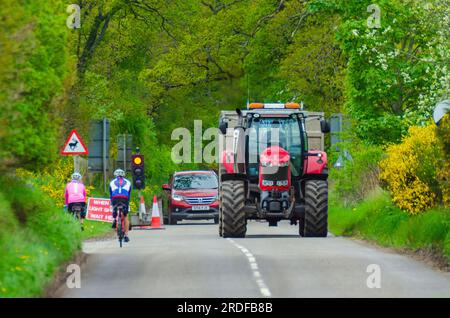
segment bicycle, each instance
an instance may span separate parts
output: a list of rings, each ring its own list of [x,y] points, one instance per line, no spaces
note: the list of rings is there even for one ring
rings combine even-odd
[[[70,213],[73,215],[74,219],[78,222],[80,222],[81,218],[81,213],[84,208],[82,204],[78,203],[75,203],[71,205]],[[81,224],[81,229],[84,230],[83,226]]]
[[[125,220],[123,216],[123,212],[124,206],[123,204],[119,204],[116,206],[117,210],[117,226],[116,226],[119,243],[119,244],[122,249],[123,242],[125,235]]]

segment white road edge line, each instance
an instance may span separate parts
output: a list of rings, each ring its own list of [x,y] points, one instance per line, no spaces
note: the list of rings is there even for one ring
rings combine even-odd
[[[265,297],[271,297],[271,293],[269,289],[262,278],[261,274],[258,270],[258,265],[255,258],[249,250],[242,246],[238,244],[230,238],[227,238],[227,240],[241,251],[247,258],[249,263],[252,270],[253,276],[261,294]]]

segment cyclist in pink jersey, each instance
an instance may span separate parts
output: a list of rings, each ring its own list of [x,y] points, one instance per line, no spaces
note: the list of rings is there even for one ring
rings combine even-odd
[[[82,182],[82,177],[80,173],[76,172],[72,175],[72,180],[66,185],[65,194],[65,208],[67,208],[70,213],[75,205],[81,206],[82,208],[80,215],[80,223],[83,224],[83,220],[86,216],[86,190],[84,185]]]

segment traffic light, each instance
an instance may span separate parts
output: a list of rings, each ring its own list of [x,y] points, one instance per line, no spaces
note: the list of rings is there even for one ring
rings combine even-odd
[[[134,154],[136,155],[132,155],[131,162],[131,167],[133,178],[133,187],[136,189],[140,190],[145,188],[145,184],[144,163],[144,156],[141,154]]]

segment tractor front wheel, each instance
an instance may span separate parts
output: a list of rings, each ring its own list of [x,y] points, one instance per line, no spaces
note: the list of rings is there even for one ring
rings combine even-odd
[[[222,163],[221,165],[219,162],[219,203],[220,201],[219,210],[219,236],[222,237],[223,235],[223,219],[222,214],[223,216],[222,209],[222,204],[221,202],[223,201],[222,192],[222,185],[220,181],[221,179],[222,174],[226,174],[226,170]]]
[[[219,221],[218,219],[219,223],[218,221],[219,227],[219,236],[222,237],[223,235],[223,222],[222,213],[220,210],[219,215]]]
[[[300,235],[307,237],[326,237],[328,232],[327,225],[328,227],[328,183],[324,180],[308,180],[305,185],[305,215],[304,224],[299,221]],[[302,232],[302,226],[304,226],[303,233]]]
[[[221,182],[221,191],[220,210],[221,216],[220,221],[219,232],[224,238],[229,237],[245,237],[246,231],[246,215],[244,210],[245,200],[245,186],[243,181],[232,180]]]
[[[222,186],[220,182],[219,185],[219,221],[219,236],[222,237],[223,237],[223,219],[222,214],[223,216],[222,209],[222,204],[221,202],[223,201],[222,192]]]

